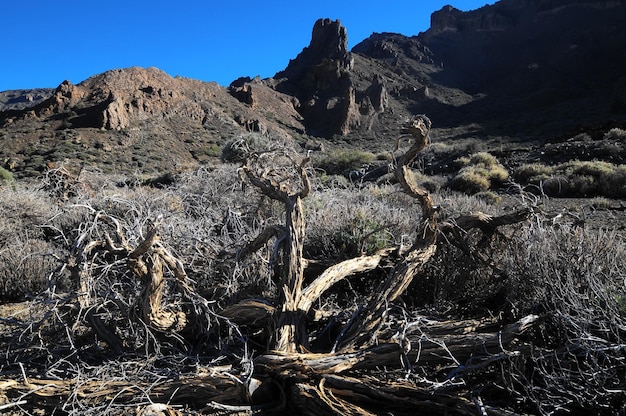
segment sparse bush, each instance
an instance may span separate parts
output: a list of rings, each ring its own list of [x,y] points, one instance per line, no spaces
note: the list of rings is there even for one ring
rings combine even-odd
[[[446,181],[445,177],[439,176],[433,176],[424,174],[416,171],[412,171],[411,173],[416,182],[422,186],[428,191],[432,193],[436,193],[445,185]]]
[[[224,162],[238,163],[244,161],[252,152],[269,150],[275,143],[268,137],[264,135],[256,133],[250,133],[252,134],[243,135],[226,143],[221,152],[221,160]]]
[[[393,188],[385,186],[374,186],[358,190],[353,188],[345,189],[326,189],[322,192],[316,192],[306,200],[307,216],[307,241],[305,245],[309,257],[343,258],[372,252],[381,248],[404,241],[408,241],[414,230],[415,225],[411,220],[417,213],[415,207],[411,206],[408,199],[393,192]]]
[[[605,209],[610,208],[612,205],[612,201],[604,197],[593,197],[590,202],[590,206],[594,209]]]
[[[618,165],[612,172],[602,179],[600,186],[602,194],[608,197],[615,198],[626,198],[626,165]]]
[[[530,164],[524,164],[515,169],[513,176],[517,182],[524,184],[530,184],[528,183],[538,184],[541,182],[546,180],[552,176],[554,172],[554,168],[540,163],[532,163]]]
[[[33,296],[39,294],[47,288],[48,278],[55,269],[60,266],[57,255],[59,250],[49,243],[40,239],[30,239],[26,236],[17,236],[13,235],[11,240],[0,252],[0,301],[21,301],[28,295]],[[59,289],[67,289],[66,281],[59,284]]]
[[[501,185],[507,181],[509,177],[509,173],[498,161],[496,157],[486,152],[479,152],[467,157],[458,158],[455,162],[461,168],[457,175],[452,179],[450,185],[453,189],[472,194],[473,193],[482,192],[486,191],[495,186]]]
[[[377,158],[373,153],[356,150],[338,150],[340,151],[330,152],[326,154],[319,159],[314,159],[313,162],[315,168],[323,170],[326,174],[330,175],[334,174],[341,175],[349,175],[350,171],[357,170],[365,165],[373,162]]]
[[[484,192],[479,192],[475,194],[475,197],[480,199],[486,202],[486,203],[494,205],[498,204],[502,201],[502,197],[496,193],[492,191],[482,191]]]
[[[0,167],[0,184],[2,184],[4,182],[11,182],[14,180],[13,175],[10,171],[7,170],[2,167]]]
[[[435,142],[430,144],[426,150],[426,152],[431,152],[435,155],[439,155],[444,154],[451,153],[456,150],[456,148],[450,144],[441,142]]]
[[[617,140],[622,141],[626,140],[626,130],[618,128],[613,128],[604,134],[604,139]]]
[[[548,166],[540,164],[529,164],[523,165],[516,169],[514,176],[519,183],[541,186],[544,193],[550,196],[575,196],[584,197],[603,196],[615,198],[623,198],[626,194],[626,165],[617,165],[603,161],[576,161],[565,162],[554,166]]]
[[[326,188],[347,188],[352,185],[348,178],[342,175],[329,175],[322,171],[318,178],[319,182]]]

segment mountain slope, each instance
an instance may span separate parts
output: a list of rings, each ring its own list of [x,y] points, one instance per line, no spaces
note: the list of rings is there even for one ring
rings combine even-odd
[[[434,124],[433,137],[440,142],[472,138],[487,143],[524,142],[530,150],[551,141],[567,139],[583,131],[592,131],[596,138],[610,126],[624,127],[626,120],[626,32],[623,22],[626,17],[626,0],[598,1],[552,0],[504,0],[467,13],[448,6],[432,14],[430,30],[411,37],[390,33],[376,33],[347,51],[347,29],[338,21],[322,19],[315,23],[310,44],[274,77],[265,80],[240,78],[227,87],[171,76],[155,68],[129,68],[109,71],[74,85],[64,81],[55,91],[5,92],[0,95],[0,162],[21,177],[44,171],[47,162],[70,162],[78,166],[96,165],[107,171],[148,173],[187,169],[216,159],[226,142],[251,131],[279,140],[295,140],[308,149],[323,140],[328,148],[349,147],[372,151],[390,151],[401,134],[400,126],[413,114],[426,114]],[[33,105],[22,109],[25,100]]]

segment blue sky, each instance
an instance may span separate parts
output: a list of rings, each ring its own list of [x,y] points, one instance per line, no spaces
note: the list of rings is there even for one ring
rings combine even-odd
[[[215,81],[224,86],[241,76],[269,78],[285,67],[309,43],[314,22],[319,18],[339,19],[347,29],[350,48],[374,32],[395,32],[410,36],[429,28],[431,13],[448,4],[465,11],[492,4],[495,0],[389,0],[385,2],[365,0],[317,0],[302,2],[241,0],[237,1],[204,0],[152,1],[114,0],[103,1],[83,0],[29,0],[25,1],[5,1],[0,8],[0,32],[2,39],[0,66],[0,91],[44,87],[56,87],[66,78],[75,84],[106,70],[133,66],[158,67],[173,76],[177,75],[207,81]]]

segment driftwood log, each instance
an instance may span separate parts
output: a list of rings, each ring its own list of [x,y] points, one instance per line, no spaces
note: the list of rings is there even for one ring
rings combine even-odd
[[[133,246],[127,242],[118,220],[102,213],[95,214],[95,222],[103,224],[108,230],[92,241],[86,232],[77,243],[68,263],[80,288],[77,298],[80,313],[100,339],[120,355],[128,348],[91,301],[95,259],[110,258],[117,264],[125,264],[128,278],[138,279],[143,285],[140,304],[141,320],[154,332],[180,340],[191,334],[197,339],[199,331],[190,329],[190,323],[205,316],[201,335],[210,343],[212,328],[206,323],[212,319],[224,323],[235,333],[239,326],[262,329],[271,334],[269,347],[251,359],[247,354],[240,360],[251,367],[246,371],[216,367],[164,379],[153,385],[126,380],[100,384],[88,381],[33,378],[26,374],[19,378],[0,379],[0,387],[12,397],[54,403],[78,397],[88,402],[129,400],[140,391],[153,403],[191,403],[207,412],[241,413],[261,411],[296,411],[302,414],[377,414],[381,412],[470,415],[486,410],[468,398],[434,389],[432,382],[414,383],[393,372],[410,373],[421,367],[437,369],[448,374],[440,385],[452,384],[466,373],[521,354],[528,347],[516,340],[541,319],[533,314],[505,327],[499,327],[495,320],[455,322],[423,319],[408,321],[392,331],[383,325],[390,307],[407,288],[436,252],[440,236],[488,264],[490,260],[468,246],[463,236],[472,229],[480,230],[487,238],[497,232],[498,227],[523,221],[532,213],[528,208],[502,216],[473,214],[445,222],[439,221],[438,210],[429,194],[413,180],[409,166],[429,142],[430,120],[418,115],[407,126],[412,142],[409,150],[398,159],[395,175],[403,191],[419,204],[423,216],[417,221],[415,241],[408,247],[387,248],[372,254],[342,261],[327,268],[306,285],[304,275],[309,262],[303,255],[306,226],[303,204],[311,189],[307,168],[308,156],[280,169],[265,165],[262,156],[251,155],[241,169],[242,177],[264,195],[281,203],[285,211],[285,225],[268,227],[239,251],[238,258],[243,259],[273,241],[280,256],[280,268],[275,277],[279,295],[269,301],[245,300],[216,312],[193,289],[182,264],[160,241],[157,223],[148,225],[144,239]],[[344,326],[325,352],[309,352],[313,340],[310,323],[326,318],[312,310],[312,305],[341,280],[379,268],[383,263],[393,265]],[[181,300],[194,307],[184,308],[171,299]],[[393,375],[376,377],[386,370]]]

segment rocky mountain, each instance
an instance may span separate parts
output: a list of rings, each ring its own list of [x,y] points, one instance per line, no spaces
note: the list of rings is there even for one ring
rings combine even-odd
[[[432,15],[430,29],[413,37],[392,33],[375,33],[348,51],[348,30],[340,22],[322,18],[315,23],[310,44],[281,71],[268,80],[240,78],[226,88],[216,84],[170,76],[155,68],[132,68],[112,70],[73,85],[65,80],[56,90],[11,91],[0,93],[0,161],[19,176],[32,175],[43,170],[46,162],[68,161],[80,165],[96,165],[107,171],[174,171],[193,167],[219,157],[224,143],[250,131],[282,140],[293,140],[310,149],[323,142],[332,147],[353,147],[373,151],[390,150],[401,133],[400,126],[413,114],[426,114],[433,122],[436,141],[455,141],[471,138],[489,142],[523,142],[530,146],[571,137],[580,131],[598,131],[607,126],[624,126],[626,114],[626,0],[587,1],[583,0],[503,0],[467,13],[448,5]]]
[[[13,90],[0,92],[0,111],[7,110],[19,110],[39,104],[42,101],[50,97],[55,90],[51,88],[40,88],[42,89],[18,90]]]

